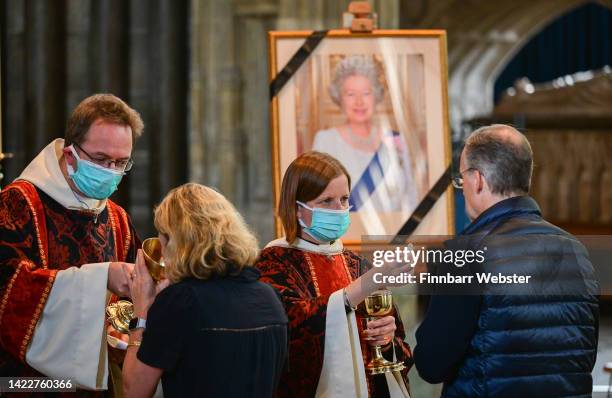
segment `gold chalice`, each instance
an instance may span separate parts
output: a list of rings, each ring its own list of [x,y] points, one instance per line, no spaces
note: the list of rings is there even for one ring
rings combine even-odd
[[[161,251],[161,243],[157,237],[145,239],[142,244],[142,248],[146,266],[153,280],[157,283],[165,277],[165,267]],[[134,317],[133,306],[132,302],[125,300],[120,300],[107,306],[106,312],[110,323],[116,330],[122,333],[128,333],[130,320]]]
[[[368,321],[371,320],[388,315],[392,312],[393,308],[392,293],[388,290],[377,290],[365,298],[364,302],[366,311],[369,316]],[[372,351],[372,358],[366,366],[366,368],[369,374],[374,375],[403,370],[405,365],[399,362],[390,362],[383,357],[381,350],[381,346],[375,345]]]
[[[164,279],[165,275],[165,265],[162,256],[162,252],[161,243],[159,238],[155,237],[146,239],[142,244],[142,248],[145,260],[145,263],[150,274],[155,282],[159,282],[160,280]]]

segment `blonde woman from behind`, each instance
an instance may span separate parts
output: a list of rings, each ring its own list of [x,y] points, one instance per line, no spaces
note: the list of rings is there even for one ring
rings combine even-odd
[[[259,254],[257,241],[238,212],[221,194],[203,185],[189,183],[174,189],[167,195],[155,211],[155,226],[159,233],[168,281],[155,285],[147,271],[141,251],[138,255],[134,277],[130,287],[136,317],[143,319],[130,333],[130,342],[123,367],[124,391],[127,397],[151,397],[160,378],[165,397],[273,397],[285,359],[287,339],[287,319],[281,302],[271,286],[258,281],[260,272],[251,266]],[[170,285],[156,294],[165,283]]]

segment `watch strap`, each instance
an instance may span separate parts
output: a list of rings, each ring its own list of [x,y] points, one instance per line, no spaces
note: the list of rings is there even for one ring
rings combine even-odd
[[[140,318],[132,318],[129,324],[129,329],[130,331],[141,328],[144,329],[146,329],[146,319]]]

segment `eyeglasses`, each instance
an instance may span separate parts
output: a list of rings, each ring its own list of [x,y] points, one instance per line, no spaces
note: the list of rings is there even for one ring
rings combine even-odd
[[[92,156],[81,147],[75,143],[73,145],[86,155],[92,162],[98,165],[103,167],[120,171],[124,172],[128,171],[132,168],[134,163],[131,158],[124,160],[115,160],[103,158],[96,158]]]
[[[452,184],[454,188],[458,189],[462,189],[464,184],[463,173],[465,173],[471,171],[477,171],[481,172],[478,169],[471,167],[463,171],[460,171],[457,175],[452,178]]]

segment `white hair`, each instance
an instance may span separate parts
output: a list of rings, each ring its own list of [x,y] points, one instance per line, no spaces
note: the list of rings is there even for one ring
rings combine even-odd
[[[328,90],[330,96],[334,103],[341,107],[341,96],[342,86],[346,78],[356,75],[366,77],[371,83],[374,94],[375,102],[378,103],[382,101],[384,93],[384,89],[379,80],[379,74],[376,66],[371,56],[354,55],[345,57],[336,67],[333,78]]]

